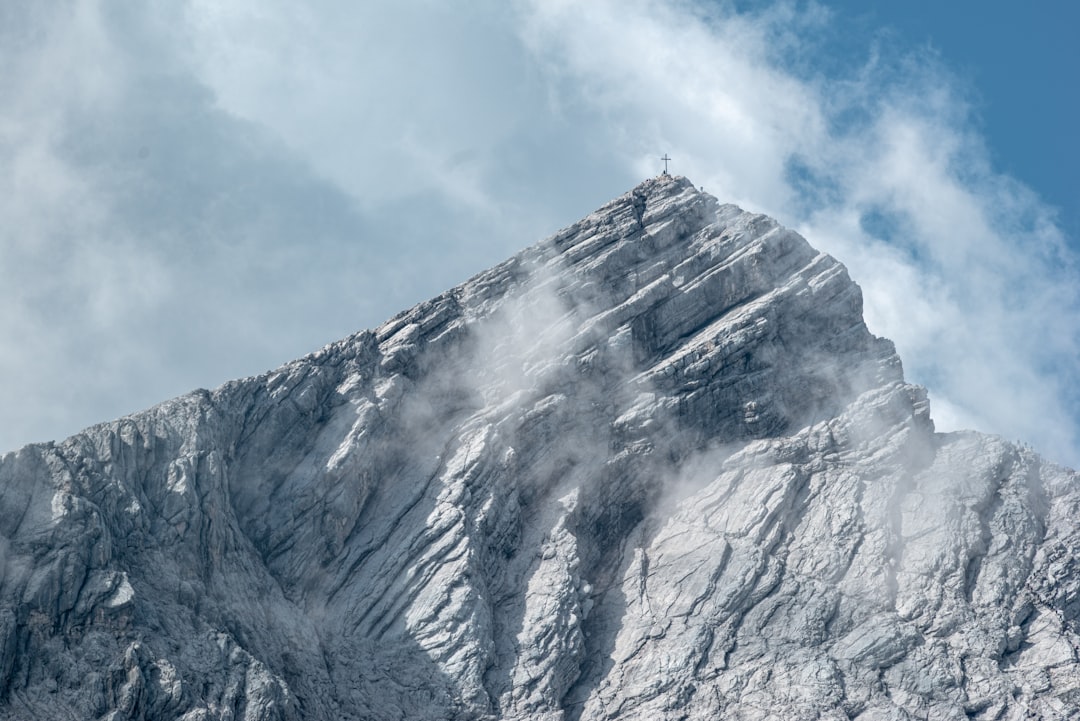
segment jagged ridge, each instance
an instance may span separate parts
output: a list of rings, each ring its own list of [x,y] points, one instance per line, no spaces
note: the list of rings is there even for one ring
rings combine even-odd
[[[1077,476],[996,439],[974,434],[935,435],[922,389],[906,385],[893,346],[866,331],[860,293],[841,265],[769,219],[720,204],[684,179],[661,176],[458,288],[269,374],[194,393],[55,444],[31,446],[0,460],[0,530],[6,561],[0,596],[0,718],[480,718],[1004,718],[1022,712],[1064,719],[1080,709],[1077,657]]]

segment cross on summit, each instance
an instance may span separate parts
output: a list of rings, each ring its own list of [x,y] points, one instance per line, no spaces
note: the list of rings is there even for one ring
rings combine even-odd
[[[665,164],[663,172],[663,175],[668,175],[668,161],[671,160],[665,152],[665,156],[659,158],[664,161]]]

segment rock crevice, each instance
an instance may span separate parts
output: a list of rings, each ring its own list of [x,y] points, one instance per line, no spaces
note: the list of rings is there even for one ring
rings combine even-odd
[[[1069,718],[1080,714],[1080,484],[1076,475],[996,438],[973,433],[935,434],[924,391],[906,383],[894,347],[863,324],[861,293],[839,263],[770,219],[721,204],[682,178],[661,175],[458,288],[268,374],[197,392],[56,443],[31,446],[0,458],[0,718],[158,719],[683,719]]]

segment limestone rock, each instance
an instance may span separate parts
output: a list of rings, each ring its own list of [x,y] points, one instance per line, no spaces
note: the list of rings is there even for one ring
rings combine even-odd
[[[869,334],[861,317],[861,293],[840,264],[767,218],[722,205],[681,178],[660,176],[521,254],[426,303],[265,375],[193,393],[56,443],[29,446],[0,459],[0,719],[619,719],[1074,718],[1080,715],[1080,478],[1000,439],[972,433],[935,434],[924,391],[906,383],[892,344]]]

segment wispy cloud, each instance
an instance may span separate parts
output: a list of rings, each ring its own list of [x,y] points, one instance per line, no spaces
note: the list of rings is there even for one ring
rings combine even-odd
[[[127,413],[199,385],[213,385],[231,376],[255,372],[321,345],[329,332],[345,334],[353,323],[324,311],[333,299],[343,315],[365,303],[356,276],[321,272],[329,268],[358,267],[356,246],[345,245],[360,224],[343,194],[305,172],[305,164],[277,151],[264,131],[233,119],[214,108],[212,95],[183,69],[155,15],[93,2],[36,4],[10,12],[0,44],[0,81],[5,99],[0,111],[0,333],[6,340],[0,348],[0,448],[63,436],[91,423]],[[300,343],[294,342],[320,323],[325,327]]]
[[[655,166],[656,148],[670,149],[679,169],[721,197],[775,215],[845,262],[865,290],[868,321],[873,330],[896,341],[912,380],[929,385],[939,427],[971,426],[1034,443],[1053,458],[1073,463],[1080,461],[1074,393],[1078,345],[1076,267],[1050,211],[1029,189],[995,172],[961,93],[933,56],[886,57],[868,50],[867,62],[844,77],[810,77],[789,61],[811,52],[790,29],[829,21],[827,13],[813,6],[803,15],[784,4],[752,17],[723,11],[706,14],[695,4],[591,3],[587,14],[568,4],[532,3],[525,36],[536,53],[561,69],[562,88],[607,117],[627,142],[624,153],[641,148],[636,164],[642,173]]]
[[[870,328],[896,341],[911,379],[929,386],[939,427],[970,425],[1029,442],[1056,459],[1080,465],[1076,395],[1077,307],[1075,264],[1049,211],[1031,191],[995,171],[961,92],[936,59],[867,45],[863,61],[841,72],[819,70],[815,54],[832,21],[823,6],[782,3],[739,15],[726,3],[634,2],[403,3],[375,8],[330,0],[306,4],[192,1],[126,8],[82,0],[7,11],[0,35],[0,89],[0,189],[0,329],[11,341],[1,349],[0,447],[63,434],[187,389],[261,370],[432,295],[580,216],[659,170],[658,155],[671,153],[674,168],[725,201],[770,213],[843,261],[864,290]]]

